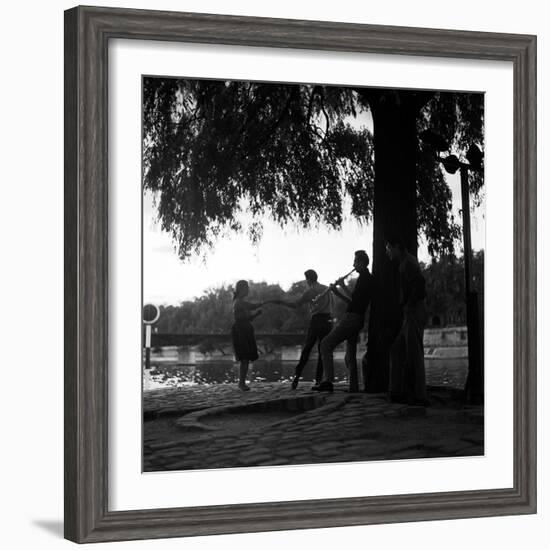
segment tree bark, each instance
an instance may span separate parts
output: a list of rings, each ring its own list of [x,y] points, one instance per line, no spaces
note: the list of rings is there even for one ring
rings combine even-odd
[[[373,117],[374,135],[375,178],[373,223],[374,227],[372,271],[376,288],[371,304],[368,335],[368,347],[362,363],[365,391],[372,393],[387,392],[389,383],[389,354],[391,345],[400,328],[401,316],[399,301],[399,280],[397,266],[388,259],[385,250],[386,239],[390,234],[402,237],[409,253],[417,255],[416,176],[417,152],[418,144],[416,123],[419,106],[418,95],[411,91],[379,90],[368,90],[367,95]]]

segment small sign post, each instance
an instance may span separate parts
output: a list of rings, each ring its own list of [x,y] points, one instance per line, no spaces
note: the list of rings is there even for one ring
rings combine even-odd
[[[151,337],[151,328],[153,324],[157,322],[160,316],[160,310],[156,305],[152,304],[146,304],[143,308],[143,322],[145,325],[145,368],[148,369],[150,368],[150,359]]]

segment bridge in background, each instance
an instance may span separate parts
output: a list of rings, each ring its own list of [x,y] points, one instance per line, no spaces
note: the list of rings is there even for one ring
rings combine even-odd
[[[218,334],[172,334],[152,333],[152,347],[179,346],[195,346],[200,344],[231,343],[231,335],[222,333]],[[301,333],[256,333],[256,339],[259,341],[269,341],[278,346],[293,346],[302,345],[306,334]]]
[[[231,345],[231,333],[203,334],[165,333],[158,333],[152,332],[151,347],[177,347],[205,345]],[[467,346],[467,329],[464,325],[455,327],[433,328],[424,330],[424,343],[425,347],[439,348]],[[276,347],[290,347],[303,345],[305,337],[305,333],[256,333],[256,339],[259,343],[264,342]],[[362,331],[360,335],[360,345],[365,342],[366,332]]]

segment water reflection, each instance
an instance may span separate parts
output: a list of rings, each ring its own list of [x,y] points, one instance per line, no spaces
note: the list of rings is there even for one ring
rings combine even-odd
[[[221,361],[204,362],[188,365],[163,362],[152,362],[151,369],[144,369],[144,391],[169,387],[179,387],[200,384],[235,384],[238,380],[238,364],[227,360]],[[446,386],[456,388],[463,388],[466,381],[468,363],[467,358],[425,358],[427,385],[438,386]],[[294,375],[295,362],[276,360],[271,361],[259,360],[252,365],[249,371],[249,381],[277,382],[290,381]],[[335,381],[347,381],[347,370],[343,361],[335,360]],[[303,374],[302,382],[306,384],[313,383],[315,371],[315,361],[310,361]]]

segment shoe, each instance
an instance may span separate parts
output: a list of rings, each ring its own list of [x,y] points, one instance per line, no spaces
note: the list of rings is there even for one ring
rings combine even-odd
[[[296,390],[299,382],[299,380],[298,378],[294,378],[292,382],[291,387],[292,390]]]
[[[331,382],[323,381],[318,385],[318,389],[315,391],[324,392],[328,392],[332,393],[333,391],[333,385]]]
[[[238,387],[241,391],[250,391],[250,387],[245,384],[239,384]]]
[[[318,383],[316,382],[311,388],[312,391],[319,391],[319,389],[320,383]]]

